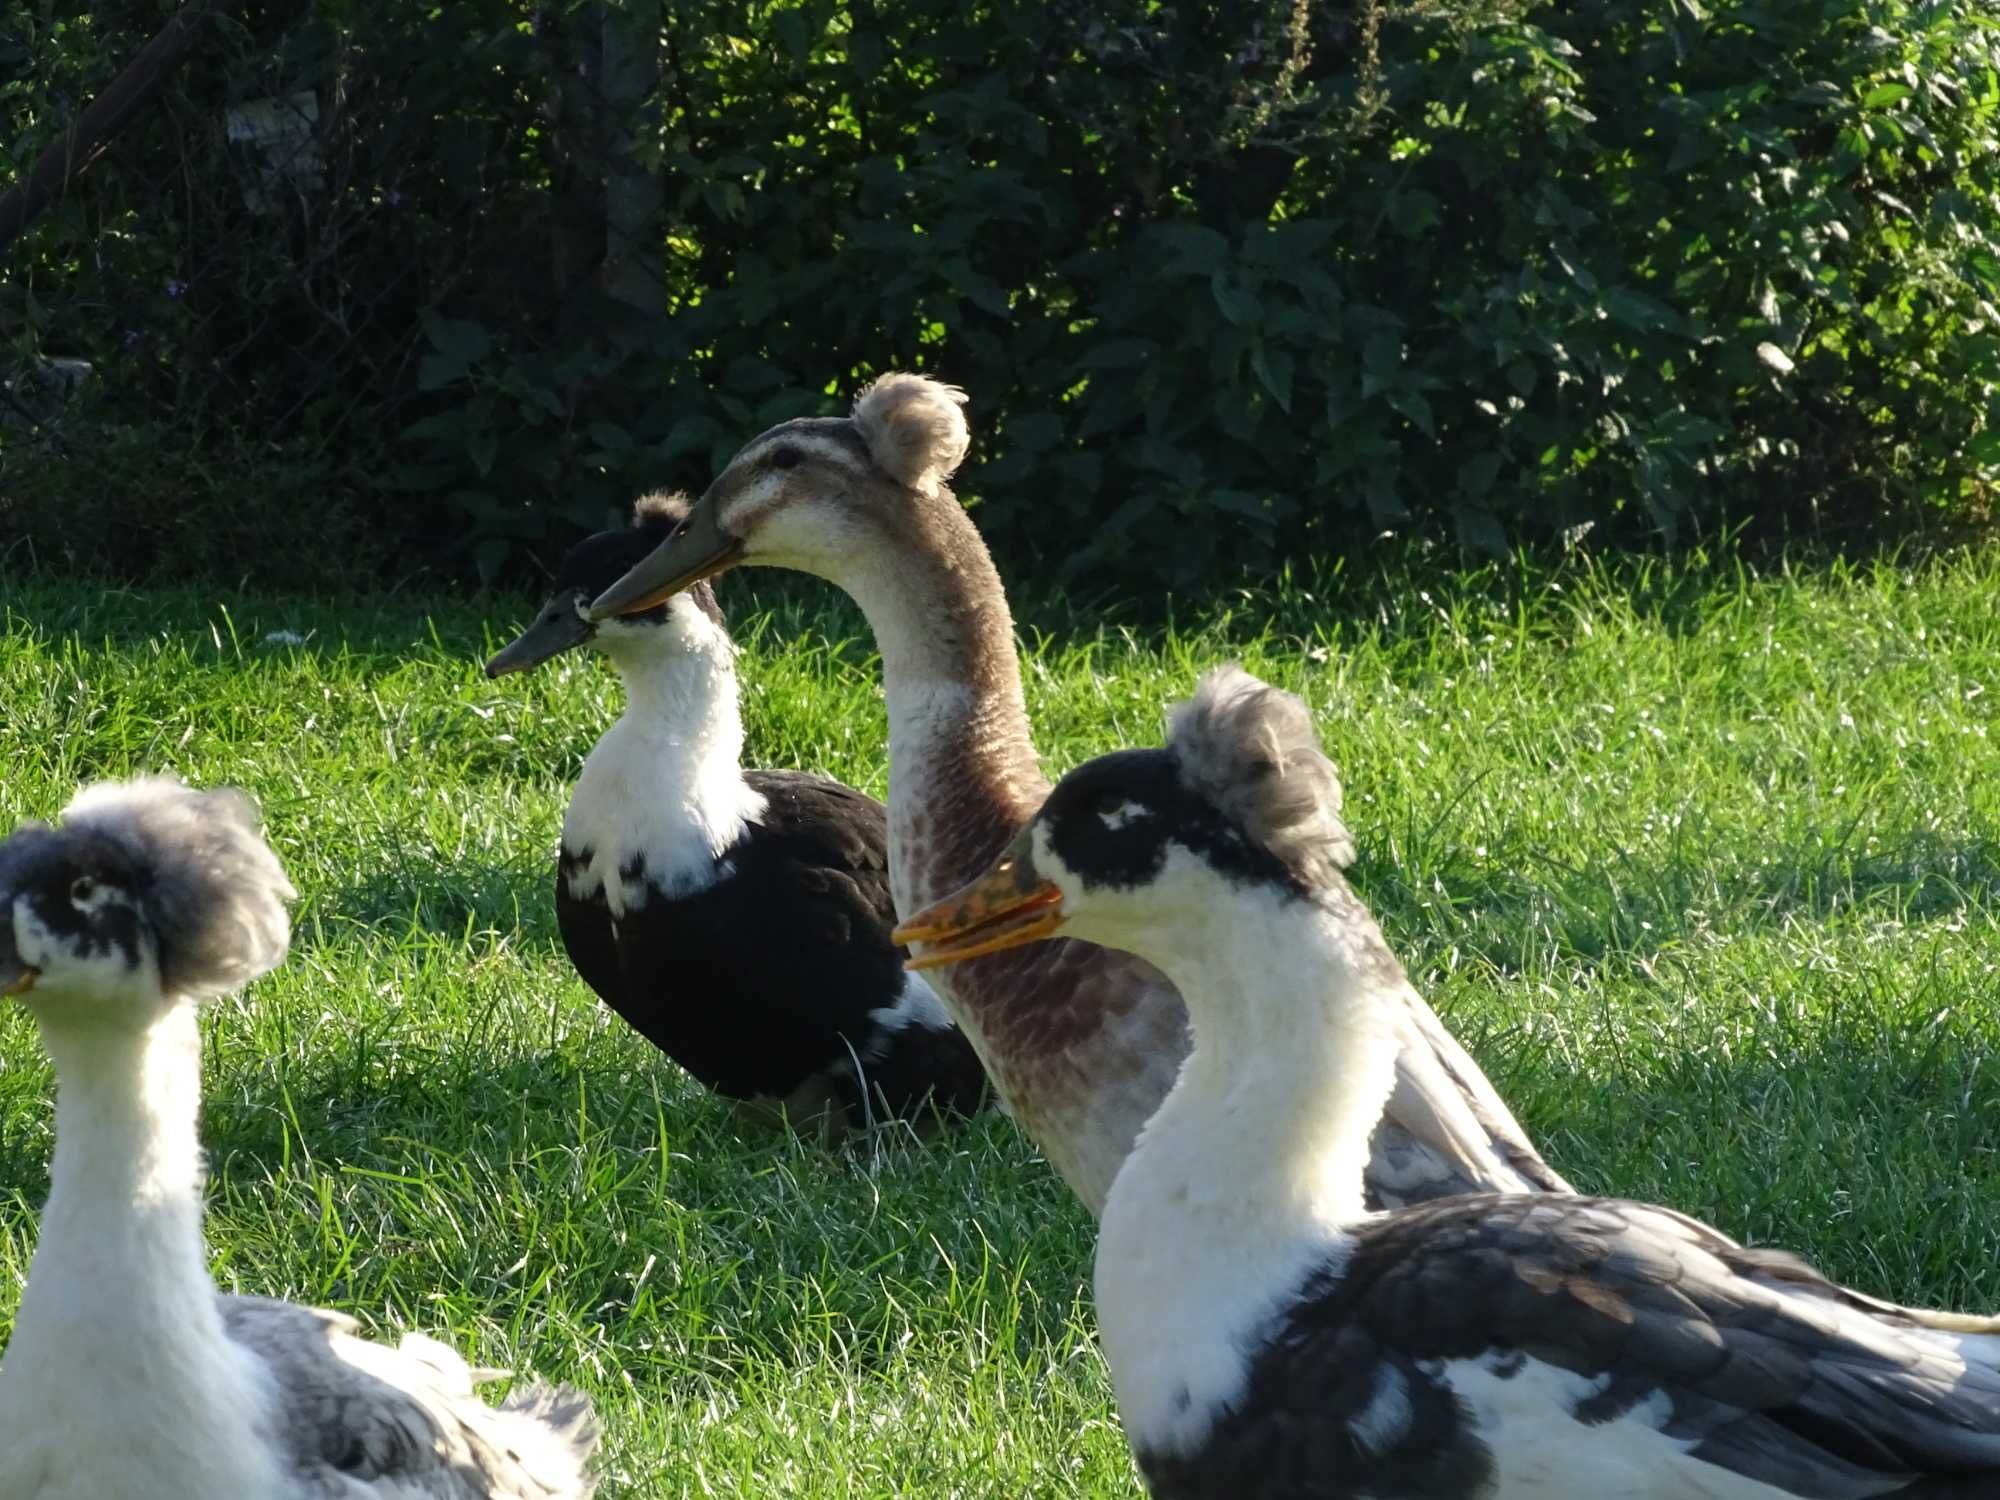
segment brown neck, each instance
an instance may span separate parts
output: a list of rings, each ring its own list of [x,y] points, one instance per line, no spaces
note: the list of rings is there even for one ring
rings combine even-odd
[[[899,909],[907,911],[943,896],[979,874],[1034,813],[1047,793],[1027,719],[1010,613],[999,576],[978,533],[955,499],[947,492],[917,503],[902,525],[884,533],[856,566],[835,579],[862,607],[881,651],[890,728],[891,880]]]

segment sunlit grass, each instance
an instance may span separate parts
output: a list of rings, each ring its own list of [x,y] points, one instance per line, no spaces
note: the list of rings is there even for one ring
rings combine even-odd
[[[209,1018],[207,1135],[216,1176],[211,1237],[223,1282],[349,1309],[378,1330],[438,1330],[481,1360],[580,1381],[609,1418],[608,1496],[1136,1495],[1089,1328],[1089,1223],[1010,1125],[997,1117],[921,1144],[894,1133],[836,1152],[742,1124],[599,1011],[563,960],[548,900],[549,866],[567,785],[618,701],[612,674],[584,658],[491,685],[478,660],[528,608],[114,594],[36,582],[10,589],[0,656],[0,824],[57,811],[81,779],[155,768],[251,788],[302,897],[292,961]],[[1761,578],[1724,566],[1430,575],[1420,563],[1220,602],[1162,628],[1036,610],[1027,630],[1031,710],[1052,772],[1124,743],[1156,743],[1161,706],[1229,656],[1308,695],[1343,774],[1363,855],[1355,876],[1416,978],[1578,1185],[1668,1200],[1749,1239],[1787,1244],[1872,1291],[1957,1305],[2000,1306],[2000,1012],[1999,556]],[[886,783],[880,686],[864,629],[846,605],[800,589],[749,596],[732,587],[754,761],[823,770],[880,794]],[[26,1020],[0,1015],[0,1331],[10,1322],[47,1177],[49,1076]]]

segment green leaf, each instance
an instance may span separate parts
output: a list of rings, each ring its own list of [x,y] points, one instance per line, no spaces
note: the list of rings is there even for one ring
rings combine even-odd
[[[1434,439],[1436,435],[1433,412],[1428,401],[1416,390],[1405,388],[1392,388],[1385,392],[1386,398],[1391,406],[1415,425],[1428,437]]]
[[[1122,338],[1110,340],[1088,351],[1079,362],[1084,369],[1126,368],[1141,365],[1151,360],[1159,351],[1159,345],[1152,340],[1140,338]]]
[[[1230,243],[1221,233],[1202,225],[1180,222],[1151,225],[1142,236],[1145,255],[1159,259],[1159,274],[1171,276],[1213,274],[1227,262],[1230,254]]]
[[[795,64],[803,64],[808,60],[815,37],[814,29],[803,9],[789,8],[774,11],[770,16],[770,23],[780,42]]]
[[[1255,285],[1244,285],[1239,275],[1232,275],[1228,267],[1218,267],[1210,277],[1212,294],[1217,307],[1226,321],[1233,325],[1241,326],[1255,320],[1260,310],[1261,302]]]
[[[497,455],[498,441],[497,433],[490,425],[480,425],[468,435],[466,445],[468,454],[477,472],[483,477],[490,473]]]
[[[1469,500],[1482,500],[1491,488],[1503,464],[1502,456],[1496,452],[1489,450],[1475,455],[1459,467],[1458,474],[1459,489]]]
[[[1062,437],[1063,421],[1052,413],[1031,413],[1010,417],[1005,425],[1004,437],[1010,448],[1017,448],[1031,454],[1044,452],[1053,447]]]
[[[1291,412],[1295,360],[1290,353],[1281,349],[1272,349],[1260,344],[1252,350],[1251,366],[1264,388],[1287,414]]]
[[[1435,196],[1421,189],[1410,189],[1393,194],[1388,205],[1389,221],[1398,232],[1409,237],[1415,237],[1437,226],[1440,221],[1439,204]]]
[[[634,440],[631,434],[624,428],[603,420],[589,422],[587,430],[591,440],[607,453],[618,454],[629,452],[634,446]]]
[[[1462,546],[1504,560],[1508,552],[1506,535],[1498,520],[1489,510],[1478,506],[1467,505],[1454,507],[1452,511],[1457,539]]]

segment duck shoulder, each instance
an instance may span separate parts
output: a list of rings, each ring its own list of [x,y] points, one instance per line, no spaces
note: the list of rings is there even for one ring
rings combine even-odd
[[[1635,1203],[1575,1197],[1507,1195],[1447,1199],[1367,1220],[1286,1306],[1255,1357],[1243,1396],[1189,1453],[1141,1452],[1140,1462],[1159,1500],[1216,1496],[1397,1500],[1470,1495],[1506,1500],[1549,1494],[1710,1495],[1736,1500],[1968,1500],[2000,1493],[2000,1341],[1945,1333],[1931,1319],[1845,1291],[1790,1255],[1741,1247],[1688,1217]]]

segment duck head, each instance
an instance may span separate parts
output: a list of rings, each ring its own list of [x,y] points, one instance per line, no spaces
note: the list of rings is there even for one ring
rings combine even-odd
[[[641,660],[727,639],[722,613],[709,584],[697,580],[674,596],[661,598],[636,611],[602,619],[593,618],[590,607],[595,598],[653,552],[688,521],[691,503],[685,495],[661,493],[644,496],[635,503],[630,527],[593,534],[574,546],[560,562],[550,598],[520,635],[486,660],[485,673],[490,678],[526,671],[566,651],[588,645],[621,662]]]
[[[841,583],[845,571],[879,554],[874,533],[901,525],[912,501],[948,494],[944,483],[964,459],[971,438],[963,413],[963,390],[912,374],[887,374],[863,391],[848,418],[801,418],[774,426],[745,445],[668,536],[592,599],[587,615],[594,623],[643,612],[725,570],[742,564],[795,568]]]
[[[1191,700],[1172,709],[1164,748],[1121,751],[1090,761],[1063,778],[1017,841],[982,875],[955,894],[909,917],[894,932],[897,943],[928,945],[909,967],[935,967],[1064,933],[1138,954],[1164,966],[1213,951],[1217,928],[1246,900],[1295,901],[1334,885],[1355,851],[1339,813],[1342,795],[1337,775],[1318,745],[1305,704],[1234,666],[1208,674]]]

